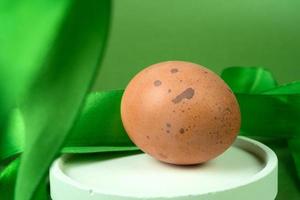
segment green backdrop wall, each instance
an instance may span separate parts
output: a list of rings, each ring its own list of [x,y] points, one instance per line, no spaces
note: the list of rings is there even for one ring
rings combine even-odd
[[[272,70],[276,77],[281,83],[300,79],[300,0],[232,0],[228,1],[224,0],[114,0],[114,5],[112,19],[112,24],[108,46],[102,67],[97,80],[94,90],[102,90],[120,88],[124,88],[132,76],[144,67],[157,62],[167,60],[186,60],[201,64],[219,73],[223,68],[234,65],[249,66],[264,66]]]

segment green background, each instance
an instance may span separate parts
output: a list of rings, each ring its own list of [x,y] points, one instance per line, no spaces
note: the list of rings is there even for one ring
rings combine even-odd
[[[300,79],[300,0],[233,0],[229,1],[223,0],[121,0],[115,0],[113,5],[112,22],[106,53],[95,85],[93,90],[102,90],[124,88],[133,75],[148,65],[165,60],[185,60],[201,64],[218,73],[228,66],[263,66],[271,70],[277,80],[281,83],[289,82]],[[291,200],[298,199],[300,195],[299,182],[295,176],[295,170],[292,158],[286,144],[279,145],[275,144],[274,149],[279,158],[279,191],[277,199],[287,199]],[[271,143],[267,144],[272,147]]]
[[[224,68],[230,66],[263,66],[272,70],[277,80],[282,83],[300,79],[300,4],[299,0],[208,0],[113,0],[112,25],[106,53],[94,90],[102,90],[120,88],[124,88],[131,77],[144,67],[157,62],[168,60],[186,60],[201,64],[219,73]]]

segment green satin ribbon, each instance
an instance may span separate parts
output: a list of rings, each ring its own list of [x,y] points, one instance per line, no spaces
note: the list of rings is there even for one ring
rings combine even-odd
[[[257,138],[266,141],[272,141],[276,140],[280,143],[288,142],[288,146],[293,157],[298,174],[298,178],[300,178],[300,151],[299,128],[298,126],[300,117],[300,82],[296,82],[285,85],[278,86],[271,73],[262,68],[250,67],[232,67],[224,70],[221,77],[226,81],[235,93],[240,105],[242,116],[242,121],[241,134]],[[62,153],[81,153],[112,152],[121,151],[130,153],[139,149],[130,141],[122,125],[120,114],[120,103],[123,90],[99,92],[89,94],[85,101],[85,105],[78,119],[75,123],[68,137],[64,146],[61,150]],[[24,124],[24,117],[21,109],[14,109],[11,113],[9,127],[5,133],[4,140],[0,141],[0,161],[1,165],[0,180],[0,191],[1,199],[13,199],[12,195],[14,192],[15,183],[17,176],[17,172],[20,162],[19,154],[24,150],[24,137],[25,133]],[[43,189],[39,189],[36,194],[36,199],[49,199],[49,192]],[[48,185],[47,180],[42,180],[39,185]],[[40,148],[47,148],[51,150],[51,146],[44,145]],[[37,169],[30,169],[34,172]],[[38,152],[38,147],[34,149]]]
[[[241,134],[266,139],[276,139],[288,142],[288,147],[293,157],[296,168],[297,177],[300,178],[300,100],[300,82],[294,82],[279,86],[269,71],[262,68],[251,68],[234,67],[223,70],[222,77],[234,91],[239,102],[242,116],[242,121]]]
[[[47,175],[49,166],[59,153],[82,109],[84,101],[99,68],[107,39],[111,4],[110,0],[53,0],[49,1],[39,0],[0,0],[0,19],[1,23],[0,38],[0,131],[0,199],[29,200],[39,200],[48,199]],[[14,111],[15,104],[20,105]],[[21,152],[22,156],[18,157]]]

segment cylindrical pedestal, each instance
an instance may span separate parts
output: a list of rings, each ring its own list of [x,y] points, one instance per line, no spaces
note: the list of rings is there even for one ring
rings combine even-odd
[[[64,156],[55,161],[52,166],[50,172],[51,196],[53,200],[143,200],[147,199],[156,200],[220,200],[274,200],[277,193],[277,158],[274,152],[266,146],[254,140],[243,137],[238,137],[234,144],[224,153],[215,159],[203,164],[192,166],[178,166],[162,163],[145,154],[139,154],[125,155],[121,153],[72,156]]]

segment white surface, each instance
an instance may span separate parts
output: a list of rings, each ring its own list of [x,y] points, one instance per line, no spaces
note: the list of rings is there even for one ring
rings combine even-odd
[[[134,155],[122,157],[100,162],[97,156],[91,161],[86,163],[81,161],[67,162],[63,169],[64,173],[72,179],[90,188],[96,188],[99,192],[103,192],[116,195],[149,197],[158,196],[168,196],[191,195],[219,190],[239,184],[241,181],[251,177],[263,169],[264,165],[259,159],[248,152],[236,147],[232,147],[225,153],[216,159],[204,164],[195,166],[183,166],[181,167],[162,163],[145,154]]]
[[[145,154],[140,154],[120,157],[110,158],[98,154],[88,158],[65,158],[56,161],[51,170],[51,186],[52,196],[54,200],[59,200],[70,198],[77,200],[82,199],[86,200],[91,199],[118,199],[148,198],[162,199],[164,198],[189,199],[223,199],[256,199],[264,199],[262,200],[274,199],[277,192],[277,162],[276,155],[267,147],[255,141],[240,137],[231,148],[217,158],[211,161],[201,165],[191,166],[176,166],[162,163]],[[80,190],[87,195],[80,197]],[[76,198],[70,197],[77,192]],[[70,195],[64,194],[69,191]]]

